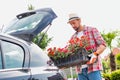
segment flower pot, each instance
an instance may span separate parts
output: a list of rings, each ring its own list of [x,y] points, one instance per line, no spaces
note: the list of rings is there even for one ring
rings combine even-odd
[[[66,57],[62,58],[55,59],[51,58],[51,59],[58,68],[65,68],[74,67],[74,66],[86,64],[86,63],[90,58],[87,56],[91,53],[87,52],[83,47],[82,49],[80,49],[75,53]]]

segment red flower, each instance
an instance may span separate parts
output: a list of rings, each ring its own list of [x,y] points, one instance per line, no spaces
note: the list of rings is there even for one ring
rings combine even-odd
[[[48,51],[48,55],[50,56],[54,56],[56,49],[56,47],[52,48],[54,49],[50,48],[46,51]]]
[[[69,40],[67,45],[63,48],[59,48],[53,47],[55,48],[50,48],[46,51],[48,51],[48,56],[49,56],[55,59],[59,58],[66,57],[69,55],[74,54],[78,49],[87,47],[89,43],[89,41],[87,37],[85,36],[83,36],[79,38],[77,37],[73,38]]]

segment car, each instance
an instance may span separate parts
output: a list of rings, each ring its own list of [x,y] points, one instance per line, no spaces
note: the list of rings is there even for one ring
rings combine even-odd
[[[35,37],[47,27],[48,27],[57,16],[54,11],[50,8],[42,8],[40,9],[34,10],[26,12],[16,15],[16,17],[6,26],[5,26],[0,34],[0,80],[67,80],[66,73],[65,75],[64,71],[58,68],[53,64],[52,65],[48,64],[48,62],[50,59],[48,56],[39,46],[32,42],[33,38]]]

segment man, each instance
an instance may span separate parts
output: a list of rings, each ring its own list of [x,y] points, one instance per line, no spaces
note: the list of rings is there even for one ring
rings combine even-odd
[[[100,58],[100,54],[106,49],[106,44],[101,35],[97,29],[93,27],[91,27],[84,25],[81,24],[81,19],[77,14],[71,13],[73,14],[69,14],[69,20],[68,22],[76,32],[73,34],[72,38],[76,37],[80,37],[84,35],[88,37],[90,44],[90,45],[86,47],[86,50],[91,50],[93,51],[91,57],[90,61],[88,62],[87,63],[87,64],[79,66],[77,66],[78,78],[78,80],[102,80],[100,71],[102,70],[102,62]]]

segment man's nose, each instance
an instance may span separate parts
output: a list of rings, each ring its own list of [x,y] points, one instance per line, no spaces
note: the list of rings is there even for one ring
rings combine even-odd
[[[72,27],[74,27],[74,24],[71,24]]]
[[[74,28],[76,28],[76,26],[74,25],[71,26]]]

